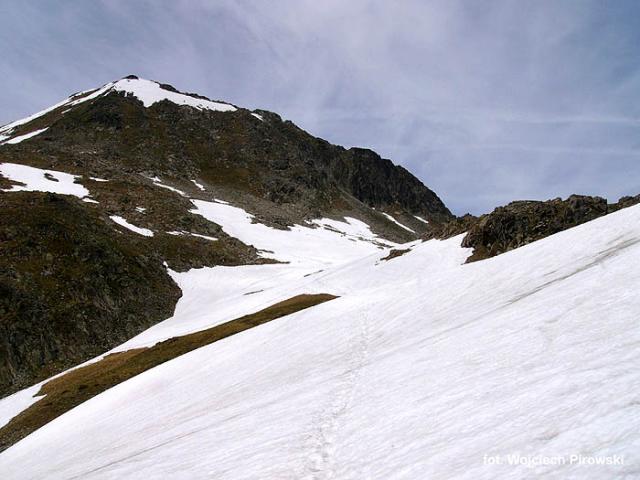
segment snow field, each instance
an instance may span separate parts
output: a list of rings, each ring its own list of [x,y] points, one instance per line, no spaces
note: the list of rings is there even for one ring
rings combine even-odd
[[[303,291],[333,293],[342,297],[228,338],[163,364],[98,396],[47,425],[0,455],[0,468],[7,478],[200,478],[480,479],[509,478],[593,479],[634,477],[640,468],[640,392],[639,352],[640,272],[640,207],[629,208],[486,261],[462,265],[470,251],[460,248],[461,237],[411,245],[410,253],[383,263],[384,250],[370,251],[365,241],[358,256],[327,259],[320,269],[316,260],[280,265],[200,269],[173,275],[184,292],[173,318],[154,327],[156,339],[244,312]],[[534,467],[484,464],[484,455],[534,455],[624,455],[624,466],[542,465]],[[288,253],[289,244],[265,235],[276,256]],[[136,340],[153,342],[150,330]],[[249,235],[245,224],[238,233]]]

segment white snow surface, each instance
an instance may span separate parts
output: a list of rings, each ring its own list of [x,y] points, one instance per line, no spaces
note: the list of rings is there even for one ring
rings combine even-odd
[[[153,182],[154,186],[156,186],[167,189],[176,193],[184,197],[187,197],[187,194],[183,191],[176,188],[172,186],[164,184],[160,178],[158,177],[147,177]]]
[[[47,128],[49,127],[37,130],[18,136],[17,136],[5,141],[5,142],[2,143],[11,144],[16,144],[20,143],[25,140],[29,139],[47,130]]]
[[[11,419],[37,401],[42,397],[34,397],[40,389],[41,384],[37,384],[28,388],[15,393],[1,400],[0,401],[0,428],[7,424]]]
[[[206,190],[205,187],[194,179],[192,179],[191,182],[194,183],[195,186],[202,191],[204,191]]]
[[[73,106],[95,98],[100,95],[104,94],[114,84],[110,83],[88,95],[85,95],[92,90],[77,93],[54,105],[48,108],[24,118],[15,121],[0,127],[0,141],[10,137],[13,130],[20,126],[30,122],[47,114],[63,106]],[[66,113],[69,109],[66,109],[62,114]],[[85,97],[77,98],[82,95]]]
[[[175,92],[161,88],[159,83],[144,79],[125,79],[108,83],[97,89],[77,93],[48,108],[22,119],[0,126],[0,143],[18,143],[47,129],[38,130],[19,137],[11,138],[12,132],[18,127],[43,116],[63,106],[71,107],[94,99],[113,91],[123,92],[135,96],[147,107],[160,101],[167,100],[180,105],[189,106],[201,110],[208,110],[224,112],[238,111],[236,107],[227,103],[210,101]],[[71,108],[68,108],[61,113],[66,113]]]
[[[299,227],[275,233],[251,223],[246,213],[194,201],[200,214],[215,217],[224,229],[272,245],[277,256],[293,247],[290,264],[205,268],[171,274],[183,292],[173,317],[130,341],[128,346],[142,345],[230,320],[300,293],[333,293],[339,298],[238,334],[160,365],[97,396],[46,425],[0,455],[2,479],[137,479],[411,479],[573,479],[638,478],[640,467],[640,294],[640,206],[628,208],[488,260],[463,265],[470,251],[460,247],[462,235],[445,241],[413,242],[409,253],[389,261],[380,261],[387,251],[323,228],[312,234]],[[623,455],[625,465],[485,465],[484,456],[510,454],[529,456]],[[303,249],[292,244],[307,241],[322,254],[303,260]],[[11,398],[0,401],[0,412],[7,411]],[[343,250],[344,239],[360,250]]]
[[[430,223],[427,220],[419,216],[415,215],[414,214],[414,218],[415,218],[421,222],[426,224]]]
[[[210,236],[206,235],[189,232],[189,235],[207,240],[212,241],[217,241],[219,240],[215,237]]]
[[[118,91],[122,91],[135,96],[143,103],[145,107],[149,107],[160,101],[167,100],[180,105],[186,105],[201,110],[209,110],[225,112],[237,111],[237,108],[232,105],[225,103],[206,100],[175,92],[161,88],[159,84],[153,81],[142,79],[123,79],[116,82],[112,85],[112,89]]]
[[[5,177],[13,181],[22,183],[25,185],[13,185],[11,188],[2,190],[6,192],[27,191],[36,191],[47,192],[71,195],[82,198],[91,194],[84,186],[74,182],[79,176],[52,170],[41,169],[20,164],[6,163],[0,163],[0,174]]]
[[[286,230],[275,229],[260,223],[253,223],[254,216],[241,208],[224,203],[199,200],[191,200],[196,208],[192,211],[221,226],[224,232],[231,236],[239,239],[246,244],[255,246],[261,253],[264,258],[307,265],[327,265],[342,262],[348,259],[380,251],[380,246],[376,242],[389,246],[393,244],[377,237],[364,222],[347,216],[344,222],[328,219],[319,219],[309,222],[309,226],[294,225]]]
[[[145,236],[150,237],[154,236],[154,232],[151,230],[146,228],[138,227],[130,223],[122,217],[113,215],[115,216],[110,216],[110,219],[119,225],[124,227],[129,230],[141,235]]]
[[[399,222],[392,216],[391,215],[384,212],[380,212],[391,221],[400,227],[410,232],[415,233],[415,231],[408,227],[404,225]]]
[[[194,233],[182,230],[178,230],[180,231],[169,231],[165,233],[176,236],[179,236],[188,235],[196,237],[205,239],[211,241],[217,241],[218,239],[214,237],[201,234]]]

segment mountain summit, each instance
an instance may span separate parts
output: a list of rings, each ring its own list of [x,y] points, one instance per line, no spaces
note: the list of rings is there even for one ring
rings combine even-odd
[[[422,231],[427,227],[417,216],[427,221],[441,222],[451,219],[452,215],[437,196],[406,170],[366,149],[358,148],[344,149],[312,136],[273,113],[260,110],[254,112],[194,94],[182,93],[169,85],[129,76],[94,90],[79,93],[43,112],[0,128],[5,145],[16,145],[28,138],[30,142],[3,151],[3,157],[23,156],[28,149],[33,166],[62,169],[73,173],[109,176],[131,174],[145,174],[152,177],[161,176],[181,184],[194,179],[217,190],[227,192],[253,205],[269,220],[286,224],[326,214],[342,214],[367,215],[381,229],[390,228],[407,239],[409,230]],[[400,228],[383,213],[395,216],[410,229]],[[271,203],[288,213],[276,212]]]

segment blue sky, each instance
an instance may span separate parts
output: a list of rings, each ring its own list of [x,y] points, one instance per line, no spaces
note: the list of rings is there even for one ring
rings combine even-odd
[[[341,145],[369,147],[409,169],[440,196],[455,213],[483,213],[515,199],[545,199],[577,193],[601,195],[613,200],[624,194],[640,194],[640,2],[568,0],[456,1],[202,1],[197,0],[23,1],[0,0],[0,125],[53,104],[74,91],[88,89],[131,73],[247,107],[271,109],[316,135]]]

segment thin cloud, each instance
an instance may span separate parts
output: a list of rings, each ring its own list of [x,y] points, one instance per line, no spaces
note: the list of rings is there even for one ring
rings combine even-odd
[[[635,20],[640,14],[638,2],[559,2],[551,0],[524,3],[507,0],[472,2],[458,0],[389,2],[371,0],[337,1],[150,1],[106,0],[99,2],[6,2],[0,16],[0,43],[6,46],[0,59],[3,87],[0,91],[0,124],[49,106],[74,91],[83,90],[131,73],[172,83],[179,88],[253,108],[271,109],[316,135],[336,143],[369,147],[410,169],[439,194],[454,211],[481,213],[517,198],[547,198],[579,191],[615,198],[639,188],[640,164],[637,160],[640,113],[640,63],[637,52],[640,36]]]

